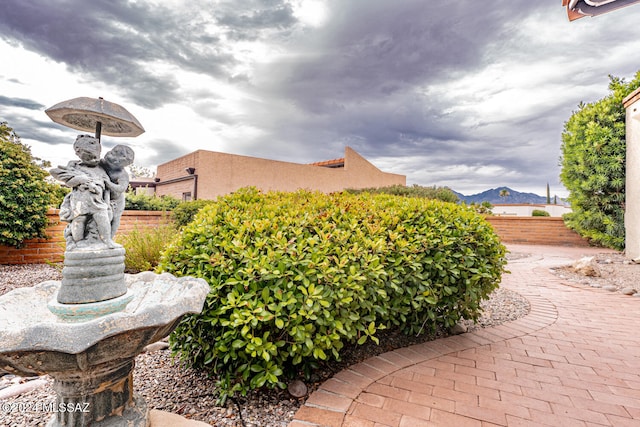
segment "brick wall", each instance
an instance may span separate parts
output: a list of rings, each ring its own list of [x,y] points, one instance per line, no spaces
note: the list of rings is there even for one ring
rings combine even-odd
[[[0,245],[0,264],[26,264],[37,263],[58,262],[62,261],[65,248],[65,244],[63,233],[67,223],[59,221],[59,210],[52,209],[48,212],[49,226],[46,231],[48,239],[33,239],[27,240],[22,248],[17,249],[12,247]],[[153,226],[158,224],[166,218],[167,214],[162,212],[152,211],[125,211],[122,216],[118,234],[125,234],[137,226]]]
[[[565,226],[562,218],[556,217],[529,217],[507,216],[488,216],[486,218],[492,225],[499,236],[504,243],[519,244],[544,245],[567,246],[589,246],[589,242],[581,237],[574,231],[569,229]]]
[[[561,218],[547,217],[519,217],[489,216],[485,218],[490,222],[504,243],[567,246],[589,246],[588,241],[582,238],[575,232],[567,228]],[[51,226],[47,229],[48,239],[34,239],[26,241],[24,247],[19,249],[0,245],[0,264],[21,264],[55,262],[59,262],[63,260],[64,246],[63,231],[67,223],[59,222],[59,210],[50,210],[48,214]],[[121,224],[118,233],[126,233],[139,225],[152,226],[159,224],[168,217],[166,213],[151,211],[125,211],[121,219]]]

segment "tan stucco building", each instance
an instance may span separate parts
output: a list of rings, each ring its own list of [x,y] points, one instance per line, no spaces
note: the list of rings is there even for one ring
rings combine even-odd
[[[218,196],[228,194],[244,187],[253,186],[263,191],[295,191],[301,189],[319,191],[327,193],[341,191],[348,188],[356,189],[397,185],[406,185],[406,176],[381,171],[351,148],[346,147],[344,158],[310,164],[301,164],[202,150],[196,151],[158,166],[155,185],[156,195],[171,195],[183,200],[202,199],[214,199]]]

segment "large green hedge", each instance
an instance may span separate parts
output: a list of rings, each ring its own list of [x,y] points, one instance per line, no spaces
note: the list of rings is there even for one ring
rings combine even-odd
[[[55,202],[61,191],[58,185],[48,183],[45,179],[49,174],[42,168],[48,164],[32,156],[30,148],[21,142],[19,137],[6,122],[0,122],[0,245],[19,247],[23,245],[24,240],[35,238],[46,238],[46,230],[48,223],[47,212],[50,206]]]
[[[220,375],[225,392],[244,391],[250,388],[282,386],[283,376],[312,366],[316,360],[338,359],[345,343],[362,343],[369,338],[377,342],[377,329],[395,326],[414,333],[438,327],[451,327],[461,318],[475,319],[480,315],[480,301],[497,287],[506,262],[505,249],[491,227],[482,217],[465,207],[439,201],[386,195],[328,195],[306,192],[261,194],[253,189],[244,189],[203,208],[165,253],[160,269],[179,275],[190,275],[205,278],[211,286],[203,313],[185,317],[171,336],[172,347],[186,363]]]
[[[567,226],[596,244],[620,250],[625,248],[625,235],[624,216],[625,210],[626,144],[625,111],[622,101],[627,95],[640,86],[640,72],[637,72],[633,80],[627,83],[622,79],[610,76],[609,95],[598,101],[587,104],[582,103],[565,124],[562,136],[561,180],[570,193],[568,199],[572,208],[572,213],[563,215]]]

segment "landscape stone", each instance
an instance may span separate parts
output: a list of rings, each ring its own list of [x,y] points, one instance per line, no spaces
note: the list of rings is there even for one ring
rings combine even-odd
[[[210,424],[194,420],[189,420],[179,415],[163,411],[152,409],[149,414],[149,427],[211,427]]]
[[[595,260],[595,257],[591,256],[592,257],[584,257],[580,259],[573,264],[573,268],[576,273],[586,276],[591,277],[600,277],[601,275],[600,271]]]
[[[462,334],[467,332],[468,329],[467,326],[461,323],[457,323],[450,329],[451,334],[456,335]]]
[[[301,398],[307,395],[308,391],[308,389],[306,385],[300,380],[295,380],[290,383],[289,384],[287,389],[290,395],[296,398]]]

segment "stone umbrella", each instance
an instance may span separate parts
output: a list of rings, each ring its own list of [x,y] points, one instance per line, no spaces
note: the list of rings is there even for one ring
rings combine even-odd
[[[46,114],[55,122],[77,130],[89,132],[95,131],[95,137],[100,140],[102,134],[117,137],[135,137],[145,132],[139,121],[128,111],[123,107],[115,103],[107,101],[102,98],[80,97],[63,101],[45,110]]]

